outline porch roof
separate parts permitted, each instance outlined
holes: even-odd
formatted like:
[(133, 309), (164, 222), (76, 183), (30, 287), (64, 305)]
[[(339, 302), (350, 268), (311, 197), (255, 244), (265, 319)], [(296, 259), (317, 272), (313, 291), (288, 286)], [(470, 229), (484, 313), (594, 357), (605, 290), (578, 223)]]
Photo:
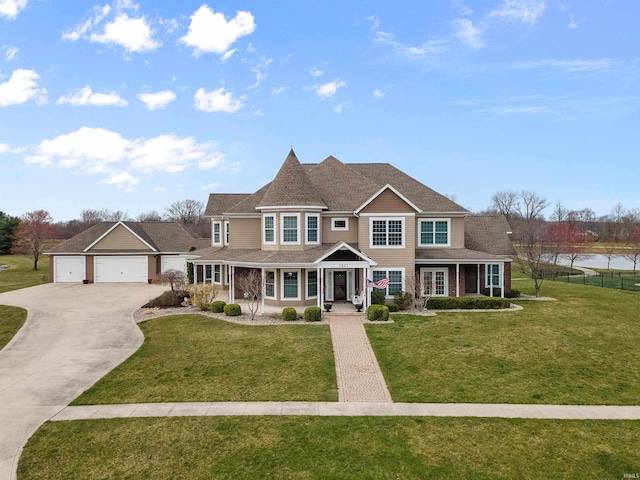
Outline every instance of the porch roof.
[(341, 247), (352, 251), (364, 261), (371, 263), (369, 258), (357, 250), (357, 248), (344, 242), (338, 242), (329, 244), (323, 244), (313, 248), (304, 250), (288, 250), (284, 251), (253, 249), (231, 249), (227, 247), (211, 247), (191, 252), (194, 257), (199, 256), (189, 261), (197, 264), (217, 262), (224, 263), (262, 266), (271, 265), (307, 265), (311, 266), (321, 261)]
[(505, 262), (511, 262), (510, 256), (496, 255), (465, 248), (422, 248), (416, 249), (415, 258), (417, 263), (431, 263), (435, 261), (442, 263), (447, 262), (461, 262), (465, 263), (476, 262), (494, 261)]

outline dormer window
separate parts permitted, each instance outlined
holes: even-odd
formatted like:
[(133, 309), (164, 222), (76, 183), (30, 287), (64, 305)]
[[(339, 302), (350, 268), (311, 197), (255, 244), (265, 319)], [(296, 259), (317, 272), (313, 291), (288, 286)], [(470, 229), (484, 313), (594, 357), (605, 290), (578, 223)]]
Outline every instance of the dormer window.
[(300, 214), (286, 214), (282, 213), (281, 216), (281, 244), (300, 244), (300, 240), (299, 233)]
[(275, 244), (275, 215), (266, 215), (263, 217), (264, 225), (264, 235), (263, 242), (266, 244)]
[(319, 227), (319, 214), (306, 214), (306, 244), (320, 244)]
[(215, 221), (212, 225), (212, 244), (215, 245), (221, 245), (222, 243), (222, 233), (221, 222), (217, 221)]

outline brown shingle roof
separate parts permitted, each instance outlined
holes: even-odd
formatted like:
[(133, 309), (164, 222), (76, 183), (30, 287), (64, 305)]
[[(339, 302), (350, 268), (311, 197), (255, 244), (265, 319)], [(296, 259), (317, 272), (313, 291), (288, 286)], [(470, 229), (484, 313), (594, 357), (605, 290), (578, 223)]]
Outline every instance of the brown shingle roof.
[(209, 217), (222, 214), (228, 212), (230, 208), (244, 200), (252, 194), (228, 194), (216, 193), (214, 194), (210, 194), (204, 214), (205, 217)]
[(259, 203), (257, 207), (286, 206), (318, 206), (326, 208), (324, 203), (314, 184), (310, 180), (301, 164), (298, 160), (293, 150), (291, 150), (285, 161)]
[(477, 250), (497, 255), (502, 255), (515, 256), (516, 252), (507, 233), (511, 230), (509, 224), (503, 215), (468, 215), (465, 219), (465, 246), (470, 249)]
[[(181, 253), (188, 252), (191, 247), (203, 247), (210, 243), (210, 239), (198, 239), (193, 237), (183, 226), (176, 222), (122, 222), (144, 241), (160, 253), (164, 252)], [(72, 253), (81, 253), (117, 223), (115, 222), (102, 222), (91, 227), (59, 245), (48, 251), (49, 254)], [(133, 253), (138, 250), (126, 250)], [(110, 253), (115, 252), (110, 249)]]
[(422, 248), (415, 250), (415, 257), (416, 261), (425, 260), (432, 260), (451, 261), (449, 260), (462, 261), (467, 260), (472, 261), (497, 260), (504, 260), (503, 256), (493, 254), (464, 248)]

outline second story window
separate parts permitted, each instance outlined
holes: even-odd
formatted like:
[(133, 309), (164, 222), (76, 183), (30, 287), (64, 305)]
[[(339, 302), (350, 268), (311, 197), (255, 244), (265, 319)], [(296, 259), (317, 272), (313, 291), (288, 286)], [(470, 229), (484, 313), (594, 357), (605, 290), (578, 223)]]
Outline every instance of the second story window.
[(299, 214), (292, 215), (288, 214), (282, 214), (281, 218), (282, 226), (282, 233), (281, 244), (300, 244), (299, 235)]
[(398, 218), (383, 219), (377, 218), (373, 218), (370, 223), (371, 229), (371, 247), (404, 247), (404, 219)]
[(420, 224), (419, 245), (424, 246), (446, 246), (450, 245), (449, 233), (450, 229), (449, 220), (447, 219), (438, 220), (434, 219), (421, 219)]
[(315, 214), (307, 214), (306, 219), (307, 228), (306, 229), (306, 244), (317, 244), (320, 242), (319, 235), (319, 215)]
[(275, 215), (264, 215), (264, 244), (275, 244)]
[(212, 244), (216, 245), (220, 245), (222, 242), (221, 223), (219, 222), (213, 222), (212, 237)]

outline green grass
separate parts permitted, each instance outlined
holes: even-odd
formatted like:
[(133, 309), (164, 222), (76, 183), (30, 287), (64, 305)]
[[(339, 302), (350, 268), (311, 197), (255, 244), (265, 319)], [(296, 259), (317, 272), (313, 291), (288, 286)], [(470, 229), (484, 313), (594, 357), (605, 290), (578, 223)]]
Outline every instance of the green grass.
[(33, 270), (33, 260), (31, 256), (27, 255), (0, 255), (0, 265), (7, 265), (9, 269), (0, 271), (0, 293), (48, 283), (49, 279), (49, 258), (45, 256), (40, 258), (38, 270)]
[(24, 323), (27, 317), (27, 311), (21, 308), (0, 305), (0, 350), (7, 344), (20, 329)]
[(151, 418), (49, 422), (39, 429), (26, 445), (18, 467), (18, 476), (21, 480), (86, 478), (97, 479), (323, 479), (441, 479), (458, 478), (489, 479), (617, 479), (640, 473), (640, 460), (637, 449), (640, 442), (640, 421), (579, 421), (459, 418), (321, 417), (186, 417), (182, 418)]
[(326, 325), (243, 326), (201, 315), (178, 315), (158, 318), (139, 325), (145, 336), (145, 343), (135, 354), (74, 401), (74, 405), (83, 404), (201, 401), (337, 401), (337, 389), (330, 331)]
[(597, 276), (584, 276), (557, 277), (552, 280), (563, 282), (580, 284), (608, 288), (630, 290), (628, 291), (640, 292), (640, 275), (607, 272)]
[[(394, 401), (419, 402), (597, 404), (637, 405), (640, 398), (640, 362), (635, 361), (640, 338), (640, 297), (637, 293), (556, 282), (544, 281), (541, 295), (558, 298), (558, 302), (526, 301), (513, 300), (524, 307), (523, 311), (487, 313), (439, 313), (434, 317), (394, 315), (394, 325), (366, 325), (366, 329)], [(534, 294), (532, 281), (517, 281), (517, 288), (528, 294)]]

